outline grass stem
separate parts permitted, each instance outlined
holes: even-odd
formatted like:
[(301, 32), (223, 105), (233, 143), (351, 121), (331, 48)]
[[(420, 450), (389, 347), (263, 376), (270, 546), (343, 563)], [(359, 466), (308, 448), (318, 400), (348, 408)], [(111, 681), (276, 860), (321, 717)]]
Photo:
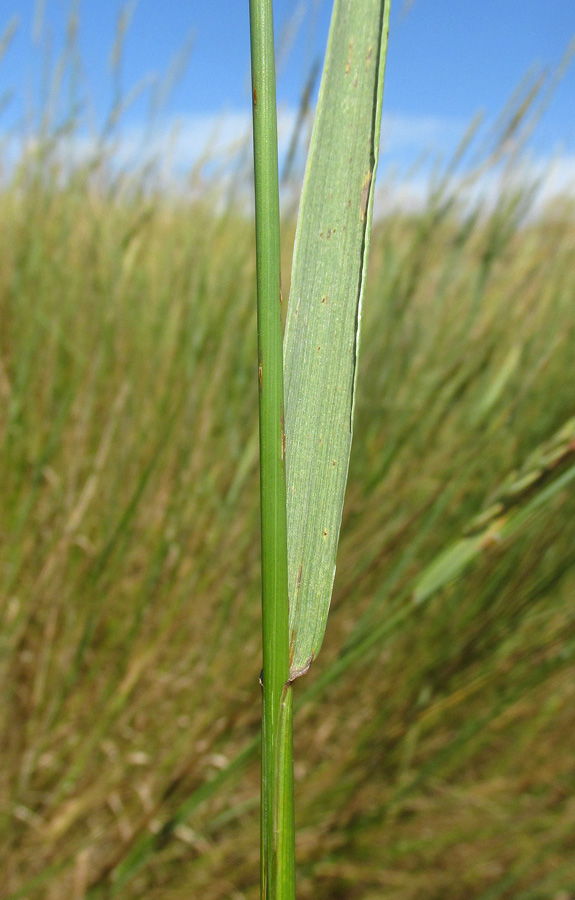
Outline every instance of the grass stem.
[(250, 0), (256, 229), (260, 435), (260, 464), (262, 567), (263, 700), (261, 842), (261, 894), (268, 900), (291, 900), (294, 896), (294, 852), (292, 704), (289, 670), (286, 498), (284, 463), (283, 376), (280, 270), (280, 240), (273, 12), (271, 0)]

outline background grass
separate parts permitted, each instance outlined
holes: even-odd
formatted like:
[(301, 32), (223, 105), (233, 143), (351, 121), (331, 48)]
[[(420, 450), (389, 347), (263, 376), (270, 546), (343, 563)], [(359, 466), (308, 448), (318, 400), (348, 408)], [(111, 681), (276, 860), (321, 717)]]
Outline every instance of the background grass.
[[(200, 203), (149, 188), (149, 179), (115, 175), (105, 146), (64, 178), (57, 135), (47, 137), (8, 175), (0, 192), (1, 600), (0, 897), (55, 900), (89, 898), (253, 898), (258, 897), (259, 585), (255, 280), (252, 228), (241, 208), (211, 185)], [(467, 567), (417, 606), (412, 599), (420, 575), (493, 501), (501, 484), (575, 415), (575, 220), (569, 204), (529, 219), (530, 190), (503, 190), (495, 207), (463, 207), (446, 178), (421, 214), (396, 214), (375, 226), (366, 299), (355, 438), (332, 611), (321, 656), (296, 689), (295, 747), (297, 807), (298, 898), (461, 900), (567, 900), (575, 892), (574, 633), (575, 560), (573, 487), (556, 490), (504, 540), (495, 531)], [(567, 436), (555, 461), (544, 463), (504, 511), (509, 519), (575, 464), (575, 436)], [(292, 227), (285, 227), (284, 296), (291, 252)]]

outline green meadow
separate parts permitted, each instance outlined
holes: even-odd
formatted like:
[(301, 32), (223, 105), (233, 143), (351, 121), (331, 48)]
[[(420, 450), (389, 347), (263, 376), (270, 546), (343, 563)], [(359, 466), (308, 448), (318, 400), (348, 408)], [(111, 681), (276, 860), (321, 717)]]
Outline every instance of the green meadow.
[[(148, 173), (125, 175), (114, 169), (105, 141), (87, 161), (70, 168), (61, 160), (68, 135), (53, 129), (4, 174), (0, 195), (0, 588), (0, 847), (2, 900), (185, 900), (255, 900), (259, 893), (260, 576), (254, 227), (239, 196), (212, 180), (201, 194), (154, 189)], [(568, 201), (533, 212), (538, 188), (503, 182), (496, 202), (464, 201), (454, 170), (446, 167), (423, 210), (380, 215), (372, 233), (352, 455), (332, 609), (321, 655), (295, 689), (297, 892), (302, 900), (568, 900), (575, 895), (575, 541), (575, 214)], [(506, 122), (469, 183), (505, 165)], [(287, 295), (294, 222), (285, 216), (283, 295)], [(521, 128), (521, 110), (509, 127)]]

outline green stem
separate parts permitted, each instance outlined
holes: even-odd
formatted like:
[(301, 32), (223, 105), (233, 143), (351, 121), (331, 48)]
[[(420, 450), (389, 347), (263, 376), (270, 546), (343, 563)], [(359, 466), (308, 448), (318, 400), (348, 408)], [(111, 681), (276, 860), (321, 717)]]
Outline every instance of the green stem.
[(272, 0), (250, 0), (250, 19), (252, 70), (257, 269), (260, 432), (260, 468), (262, 547), (263, 710), (262, 745), (261, 892), (263, 900), (293, 900), (295, 892), (292, 725), (292, 690), (289, 684), (289, 651), (286, 498), (284, 463), (283, 386), (283, 340), (281, 318), (279, 205), (275, 79)]

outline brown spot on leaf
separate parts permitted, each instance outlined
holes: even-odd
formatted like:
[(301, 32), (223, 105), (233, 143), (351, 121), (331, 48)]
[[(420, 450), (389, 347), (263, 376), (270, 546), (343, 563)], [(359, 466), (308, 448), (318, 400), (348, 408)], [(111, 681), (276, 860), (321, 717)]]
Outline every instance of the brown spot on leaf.
[(293, 659), (295, 650), (295, 630), (292, 630), (290, 634), (289, 651), (289, 662), (290, 670), (293, 663)]
[(348, 75), (351, 69), (351, 64), (353, 52), (353, 44), (354, 46), (353, 38), (351, 38), (348, 51), (348, 56), (346, 62), (345, 74)]
[(372, 177), (372, 172), (371, 170), (366, 173), (362, 187), (360, 202), (360, 218), (363, 223), (366, 217), (367, 209), (369, 198), (370, 188)]

